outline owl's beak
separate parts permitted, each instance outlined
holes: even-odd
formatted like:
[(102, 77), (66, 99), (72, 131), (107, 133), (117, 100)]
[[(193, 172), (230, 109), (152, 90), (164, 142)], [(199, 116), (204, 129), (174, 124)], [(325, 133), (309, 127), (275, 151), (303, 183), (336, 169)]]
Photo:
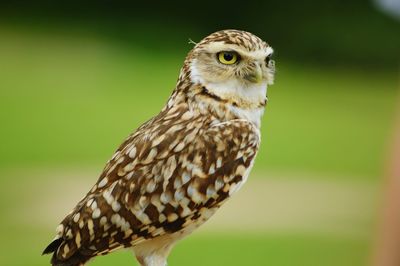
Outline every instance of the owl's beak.
[(245, 79), (253, 83), (259, 83), (261, 82), (263, 78), (262, 77), (262, 70), (260, 65), (259, 64), (255, 64), (254, 70), (253, 68), (252, 71), (246, 75), (245, 74)]

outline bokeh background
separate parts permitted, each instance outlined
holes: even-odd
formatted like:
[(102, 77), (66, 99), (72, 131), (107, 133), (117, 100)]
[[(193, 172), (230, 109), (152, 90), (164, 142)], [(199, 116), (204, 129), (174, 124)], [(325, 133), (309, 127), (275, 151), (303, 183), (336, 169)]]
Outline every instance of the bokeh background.
[[(231, 2), (204, 0), (199, 2), (175, 1), (144, 3), (105, 1), (32, 2), (4, 1), (0, 4), (0, 119), (1, 123), (0, 192), (0, 265), (48, 265), (49, 257), (39, 255), (53, 237), (56, 225), (90, 187), (115, 149), (128, 134), (161, 109), (173, 89), (183, 60), (192, 45), (188, 43), (189, 38), (196, 42), (210, 33), (225, 28), (243, 29), (257, 34), (274, 47), (277, 67), (276, 84), (269, 88), (269, 102), (262, 125), (263, 142), (253, 172), (246, 186), (200, 230), (178, 244), (171, 254), (169, 265), (258, 265), (357, 266), (368, 265), (372, 251), (393, 130), (397, 96), (399, 92), (400, 26), (396, 1), (366, 1), (360, 0)], [(123, 251), (94, 260), (90, 265), (136, 265), (130, 252)]]

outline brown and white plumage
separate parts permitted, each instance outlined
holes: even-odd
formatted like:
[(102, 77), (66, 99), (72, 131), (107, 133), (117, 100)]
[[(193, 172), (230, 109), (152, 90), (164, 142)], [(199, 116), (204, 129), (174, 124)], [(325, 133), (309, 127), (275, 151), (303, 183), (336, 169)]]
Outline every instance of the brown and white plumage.
[[(52, 264), (59, 266), (83, 265), (94, 256), (103, 255), (120, 248), (132, 248), (139, 262), (145, 266), (166, 266), (166, 259), (175, 242), (190, 233), (212, 216), (219, 207), (245, 182), (253, 164), (260, 142), (260, 121), (266, 102), (266, 87), (273, 82), (274, 64), (270, 57), (272, 50), (265, 42), (250, 33), (236, 30), (226, 30), (211, 34), (196, 45), (189, 53), (180, 74), (175, 90), (161, 112), (140, 127), (124, 141), (106, 165), (98, 181), (67, 217), (61, 223), (57, 230), (56, 239), (45, 249), (44, 253), (53, 253)], [(233, 54), (237, 59), (233, 64), (224, 64), (226, 58), (230, 59)]]

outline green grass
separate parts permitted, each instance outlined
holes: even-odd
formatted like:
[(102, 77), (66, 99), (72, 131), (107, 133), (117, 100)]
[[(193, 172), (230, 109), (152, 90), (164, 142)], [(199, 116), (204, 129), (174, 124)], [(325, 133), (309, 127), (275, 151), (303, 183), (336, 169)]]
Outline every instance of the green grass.
[[(193, 236), (179, 243), (173, 251), (169, 260), (170, 265), (216, 266), (225, 265), (264, 265), (287, 266), (299, 265), (304, 266), (336, 266), (340, 265), (347, 266), (356, 266), (366, 265), (368, 246), (361, 241), (347, 240), (337, 240), (327, 239), (323, 237), (286, 236), (274, 236), (266, 235), (245, 237), (245, 236), (223, 236), (218, 235), (212, 236), (203, 235), (201, 236)], [(120, 264), (121, 265), (129, 263), (133, 254), (122, 252), (109, 257), (100, 258), (91, 265), (96, 266), (104, 266), (114, 264)]]
[[(169, 265), (217, 266), (224, 265), (263, 265), (286, 266), (300, 265), (309, 266), (365, 266), (368, 259), (370, 246), (367, 241), (356, 239), (336, 239), (331, 237), (303, 235), (299, 234), (275, 235), (264, 234), (256, 235), (232, 235), (198, 233), (178, 243), (169, 259)], [(2, 236), (7, 242), (1, 245), (3, 251), (0, 260), (1, 265), (18, 266), (29, 265), (33, 266), (48, 265), (51, 256), (40, 256), (42, 249), (48, 244), (43, 236), (47, 234), (43, 231), (35, 231), (30, 228), (29, 236), (23, 235), (25, 231), (19, 231), (20, 235), (7, 234)], [(96, 266), (119, 265), (136, 265), (132, 251), (119, 251), (109, 255), (94, 259), (89, 265)]]
[[(45, 194), (49, 188), (37, 189), (39, 183), (47, 180), (31, 174), (31, 169), (61, 169), (65, 167), (95, 167), (99, 170), (122, 140), (135, 128), (160, 110), (174, 87), (181, 63), (188, 50), (152, 50), (125, 46), (94, 36), (76, 36), (67, 32), (52, 33), (29, 32), (0, 27), (0, 112), (2, 145), (0, 156), (0, 186), (6, 189), (0, 194), (0, 208), (4, 216), (1, 222), (0, 265), (47, 265), (49, 257), (39, 257), (40, 253), (52, 234), (52, 229), (37, 224), (34, 211), (27, 209), (26, 201), (35, 198), (31, 193)], [(395, 71), (308, 66), (290, 62), (281, 62), (277, 56), (277, 84), (269, 88), (269, 102), (263, 122), (263, 142), (255, 167), (258, 172), (272, 171), (309, 172), (321, 173), (320, 178), (332, 175), (371, 180), (380, 176), (383, 167), (398, 83)], [(177, 245), (170, 259), (170, 265), (262, 265), (353, 266), (364, 265), (369, 253), (369, 241), (364, 239), (326, 236), (288, 232), (281, 235), (262, 233), (258, 235), (231, 234), (198, 234)], [(124, 251), (95, 260), (92, 265), (127, 265), (133, 261), (132, 255)], [(22, 219), (31, 215), (32, 221)], [(14, 169), (18, 169), (22, 174), (15, 174)], [(27, 210), (29, 215), (18, 215)]]
[(212, 236), (194, 237), (179, 244), (172, 254), (170, 261), (172, 265), (243, 265), (274, 265), (279, 266), (306, 265), (311, 266), (330, 265), (334, 266), (341, 265), (364, 265), (368, 248), (365, 242), (357, 240), (336, 240), (315, 236), (288, 235), (284, 236), (261, 235), (259, 236), (218, 236)]

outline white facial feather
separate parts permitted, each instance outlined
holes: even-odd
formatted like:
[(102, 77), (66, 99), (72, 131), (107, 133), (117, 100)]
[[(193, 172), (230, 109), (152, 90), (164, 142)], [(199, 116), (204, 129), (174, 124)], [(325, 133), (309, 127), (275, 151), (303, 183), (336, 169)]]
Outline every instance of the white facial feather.
[(238, 107), (232, 106), (231, 105), (230, 110), (239, 117), (246, 120), (251, 122), (257, 126), (259, 128), (261, 123), (261, 119), (264, 113), (264, 108), (261, 107), (256, 109), (251, 110), (249, 109), (245, 109)]
[[(220, 82), (208, 82), (203, 79), (197, 69), (196, 65), (197, 61), (193, 60), (191, 67), (191, 79), (195, 84), (199, 84), (206, 87), (211, 93), (218, 96), (223, 99), (234, 98), (242, 100), (248, 102), (252, 103), (256, 106), (260, 103), (265, 101), (267, 93), (267, 80), (260, 83), (254, 83), (246, 84), (236, 79), (231, 79), (226, 81)], [(264, 112), (264, 108), (260, 107), (260, 108), (251, 109), (238, 107), (232, 105), (229, 107), (233, 113), (234, 113), (239, 117), (247, 120), (252, 122), (259, 127), (261, 118)]]

